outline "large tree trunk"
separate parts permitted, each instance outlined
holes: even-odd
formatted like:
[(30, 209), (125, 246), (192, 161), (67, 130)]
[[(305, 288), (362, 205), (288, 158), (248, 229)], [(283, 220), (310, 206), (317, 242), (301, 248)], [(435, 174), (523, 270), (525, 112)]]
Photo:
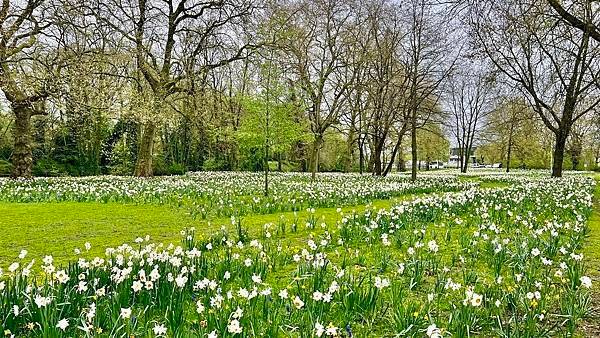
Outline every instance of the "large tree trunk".
[(153, 176), (153, 157), (154, 139), (155, 135), (156, 127), (154, 123), (149, 121), (145, 124), (143, 129), (141, 142), (139, 148), (137, 162), (135, 172), (135, 176), (142, 177), (149, 177)]
[(33, 165), (31, 139), (31, 116), (33, 115), (31, 109), (25, 106), (13, 105), (13, 111), (15, 116), (14, 135), (14, 150), (12, 156), (13, 171), (11, 175), (15, 178), (21, 177), (28, 178), (32, 177), (32, 167)]
[(400, 172), (405, 172), (406, 170), (406, 163), (404, 157), (404, 153), (403, 148), (401, 145), (399, 149), (398, 148), (398, 152), (397, 159), (398, 157), (397, 167), (397, 171)]
[(316, 135), (313, 144), (311, 151), (310, 163), (311, 167), (311, 177), (312, 181), (315, 181), (319, 165), (319, 157), (320, 149), (323, 143), (323, 136), (319, 135)]
[(553, 155), (552, 173), (552, 177), (562, 177), (563, 165), (564, 156), (567, 137), (569, 133), (568, 129), (564, 128), (559, 128), (559, 132), (555, 134), (556, 139)]

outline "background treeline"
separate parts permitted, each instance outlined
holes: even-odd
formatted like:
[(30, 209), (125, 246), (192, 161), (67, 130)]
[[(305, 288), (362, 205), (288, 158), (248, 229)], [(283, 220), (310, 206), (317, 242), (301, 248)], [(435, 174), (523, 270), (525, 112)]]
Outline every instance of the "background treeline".
[(448, 160), (450, 147), (459, 148), (461, 170), (467, 171), (471, 152), (485, 163), (501, 163), (506, 167), (553, 168), (553, 176), (560, 176), (563, 166), (575, 169), (596, 169), (600, 156), (599, 122), (600, 58), (597, 35), (599, 8), (590, 0), (571, 1), (567, 6), (552, 0), (461, 1), (440, 3), (423, 0), (313, 0), (254, 1), (250, 0), (93, 0), (84, 2), (68, 0), (6, 0), (0, 6), (0, 164), (0, 175), (88, 175), (109, 174), (145, 176), (182, 173), (192, 170), (245, 170), (330, 171), (356, 171), (384, 175), (396, 170), (427, 169), (430, 162)]

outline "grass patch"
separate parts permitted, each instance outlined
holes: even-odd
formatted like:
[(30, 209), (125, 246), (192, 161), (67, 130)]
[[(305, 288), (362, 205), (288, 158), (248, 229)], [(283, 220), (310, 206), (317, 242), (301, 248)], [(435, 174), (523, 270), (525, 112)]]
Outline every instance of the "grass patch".
[(600, 244), (600, 175), (595, 175), (595, 179), (597, 183), (594, 195), (594, 210), (588, 222), (589, 234), (584, 250), (585, 259), (588, 266), (588, 273), (593, 282), (591, 292), (591, 305), (592, 309), (591, 316), (582, 323), (581, 330), (581, 335), (588, 337), (600, 335), (600, 248), (598, 244)]
[(132, 242), (136, 236), (150, 235), (154, 240), (160, 241), (174, 239), (182, 228), (201, 225), (184, 211), (170, 206), (148, 205), (86, 203), (67, 202), (63, 203), (0, 203), (0, 228), (4, 236), (0, 237), (0, 263), (4, 265), (13, 261), (22, 249), (28, 250), (33, 258), (39, 258), (47, 254), (53, 255), (59, 261), (64, 261), (73, 256), (74, 248), (83, 248), (85, 241), (92, 244), (91, 254), (102, 254), (106, 247), (119, 245), (125, 242)]
[[(0, 203), (0, 229), (4, 235), (0, 237), (0, 267), (13, 262), (23, 248), (29, 252), (29, 257), (39, 260), (45, 255), (52, 255), (57, 262), (65, 262), (75, 257), (74, 252), (75, 247), (84, 250), (84, 243), (89, 242), (92, 246), (89, 256), (103, 255), (105, 248), (133, 242), (136, 237), (149, 235), (153, 242), (161, 242), (178, 244), (181, 239), (180, 231), (195, 226), (199, 235), (208, 235), (225, 225), (229, 231), (233, 231), (230, 218), (219, 218), (207, 220), (194, 219), (186, 209), (167, 205), (103, 203), (60, 202), (62, 203)], [(276, 223), (283, 218), (288, 223), (296, 218), (303, 224), (309, 215), (309, 211), (300, 211), (260, 215), (249, 215), (242, 217), (242, 225), (254, 236), (260, 233), (265, 223)], [(368, 207), (386, 208), (402, 199), (414, 198), (417, 194), (389, 200), (375, 200), (365, 205), (341, 207), (344, 212), (361, 211)], [(318, 222), (334, 222), (340, 218), (336, 207), (316, 209), (314, 216)], [(304, 238), (300, 235), (305, 232), (298, 232), (298, 238)], [(299, 229), (305, 228), (299, 225)]]

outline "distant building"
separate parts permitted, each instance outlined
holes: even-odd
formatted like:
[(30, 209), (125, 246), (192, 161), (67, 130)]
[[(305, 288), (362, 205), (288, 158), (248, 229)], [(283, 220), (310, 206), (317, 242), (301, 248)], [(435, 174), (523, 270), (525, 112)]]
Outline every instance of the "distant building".
[[(460, 148), (450, 148), (450, 154), (448, 163), (446, 167), (453, 168), (459, 168), (460, 166)], [(474, 164), (478, 164), (477, 159), (475, 156), (476, 146), (471, 149), (470, 157), (469, 155), (468, 160), (469, 164), (473, 165)]]
[[(417, 165), (418, 170), (425, 170), (442, 169), (446, 167), (444, 162), (440, 160), (428, 161), (421, 160), (417, 162), (418, 167)], [(412, 162), (412, 160), (405, 161), (405, 168), (408, 169), (412, 168)]]

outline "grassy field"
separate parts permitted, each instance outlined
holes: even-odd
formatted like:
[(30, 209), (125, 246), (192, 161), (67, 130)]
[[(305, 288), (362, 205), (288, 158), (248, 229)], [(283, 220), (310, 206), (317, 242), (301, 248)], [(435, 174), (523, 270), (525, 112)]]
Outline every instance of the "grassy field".
[[(0, 229), (5, 235), (0, 237), (0, 266), (10, 264), (17, 256), (22, 249), (28, 250), (30, 256), (39, 259), (45, 255), (53, 255), (58, 262), (64, 262), (73, 257), (75, 248), (83, 249), (86, 242), (92, 245), (89, 255), (101, 255), (107, 247), (117, 246), (124, 243), (131, 243), (138, 237), (149, 235), (154, 242), (177, 243), (181, 240), (180, 232), (186, 228), (196, 227), (199, 234), (211, 234), (222, 226), (231, 230), (231, 220), (227, 218), (215, 218), (204, 220), (192, 217), (187, 209), (171, 205), (81, 202), (17, 203), (0, 202)], [(397, 202), (422, 196), (424, 194), (412, 194), (396, 198), (373, 200), (367, 204), (329, 208), (317, 208), (314, 217), (328, 223), (334, 222), (339, 219), (338, 209), (346, 213), (354, 211), (361, 212), (368, 208), (388, 208)], [(252, 233), (260, 231), (265, 223), (277, 223), (282, 219), (289, 221), (298, 218), (301, 222), (309, 216), (309, 211), (303, 211), (247, 215), (242, 218), (242, 224)], [(498, 182), (480, 182), (482, 188), (496, 188), (508, 185)], [(462, 179), (468, 181), (478, 181), (476, 176)]]
[[(105, 248), (133, 242), (138, 237), (149, 235), (154, 242), (177, 243), (181, 240), (181, 231), (186, 228), (196, 227), (199, 234), (211, 234), (222, 226), (232, 230), (231, 220), (227, 218), (219, 218), (208, 220), (194, 219), (186, 209), (167, 205), (143, 205), (112, 203), (95, 203), (64, 202), (60, 203), (0, 203), (0, 229), (5, 235), (0, 237), (0, 265), (11, 264), (22, 249), (28, 250), (29, 256), (40, 259), (45, 255), (53, 255), (58, 262), (64, 262), (76, 256), (73, 251), (77, 248), (83, 250), (85, 242), (92, 245), (89, 255), (102, 255)], [(309, 211), (300, 211), (261, 215), (250, 215), (242, 217), (242, 223), (251, 233), (258, 232), (265, 223), (276, 223), (280, 220), (306, 219), (309, 215)], [(390, 200), (375, 200), (367, 205), (341, 207), (342, 212), (363, 211), (366, 207), (387, 208), (401, 198)], [(315, 211), (315, 217), (328, 223), (339, 219), (338, 208), (322, 208)], [(406, 200), (415, 196), (405, 196)]]
[(105, 247), (113, 246), (132, 241), (138, 236), (150, 235), (156, 241), (168, 241), (178, 236), (180, 230), (186, 227), (201, 225), (185, 212), (171, 206), (91, 203), (66, 202), (64, 203), (0, 203), (0, 225), (2, 232), (9, 235), (0, 237), (0, 260), (4, 265), (15, 259), (21, 249), (27, 249), (33, 257), (50, 254), (61, 260), (71, 257), (75, 248), (83, 249), (84, 243), (90, 242), (93, 254), (101, 254)]
[[(512, 210), (506, 204), (512, 196), (504, 189), (484, 191), (490, 189), (510, 187), (507, 183), (480, 180), (477, 176), (459, 179), (478, 183), (478, 199), (489, 200), (490, 219), (478, 212), (485, 203), (477, 206), (468, 203), (454, 210), (435, 211), (440, 203), (428, 206), (435, 214), (413, 210), (417, 218), (398, 220), (407, 227), (390, 230), (390, 220), (375, 218), (376, 212), (364, 213), (370, 210), (389, 209), (400, 202), (438, 195), (443, 202), (442, 195), (435, 193), (407, 194), (389, 199), (377, 199), (365, 204), (266, 214), (249, 214), (241, 217), (242, 227), (249, 232), (249, 237), (265, 245), (259, 252), (266, 255), (265, 264), (253, 248), (234, 250), (256, 262), (251, 268), (225, 259), (228, 250), (214, 236), (223, 226), (234, 239), (236, 228), (230, 217), (193, 217), (189, 208), (174, 205), (82, 202), (0, 203), (0, 228), (5, 235), (0, 238), (0, 267), (6, 267), (16, 259), (22, 249), (28, 250), (28, 259), (35, 258), (39, 263), (45, 255), (51, 254), (57, 267), (84, 257), (104, 256), (104, 249), (127, 243), (136, 248), (142, 248), (134, 242), (137, 237), (150, 236), (152, 242), (182, 244), (182, 229), (194, 227), (197, 231), (192, 243), (209, 254), (206, 245), (214, 243), (217, 247), (208, 262), (195, 261), (199, 268), (213, 266), (202, 273), (218, 278), (225, 270), (238, 269), (235, 285), (251, 285), (255, 273), (263, 276), (265, 285), (278, 289), (295, 290), (306, 302), (310, 316), (289, 318), (290, 322), (311, 323), (315, 314), (327, 319), (327, 311), (317, 303), (309, 303), (313, 287), (322, 289), (334, 275), (320, 275), (314, 268), (294, 263), (296, 257), (314, 240), (320, 246), (323, 240), (330, 242), (317, 250), (327, 255), (334, 269), (344, 266), (352, 277), (338, 277), (357, 292), (355, 296), (340, 299), (332, 313), (337, 324), (352, 323), (356, 336), (394, 331), (421, 332), (437, 317), (436, 323), (443, 326), (450, 311), (460, 321), (488, 329), (495, 326), (493, 301), (514, 302), (502, 294), (511, 293), (513, 297), (526, 299), (527, 288), (516, 292), (510, 265), (523, 259), (536, 260), (528, 255), (533, 247), (521, 251), (515, 245), (511, 250), (513, 256), (501, 258), (503, 286), (495, 285), (493, 267), (496, 258), (486, 240), (473, 233), (487, 232), (490, 241), (495, 235), (492, 229), (478, 228), (487, 222), (506, 225), (506, 240), (521, 234), (510, 229), (510, 221), (495, 210)], [(600, 186), (595, 191), (595, 208), (589, 223), (589, 232), (584, 250), (587, 272), (594, 282), (591, 293), (592, 315), (582, 315), (577, 330), (582, 337), (600, 336), (597, 314), (600, 284)], [(446, 277), (473, 286), (475, 291), (485, 295), (487, 312), (481, 312), (474, 306), (452, 311), (450, 304), (462, 304), (463, 291), (453, 294), (443, 287)], [(117, 327), (123, 319), (109, 301), (104, 303), (105, 311), (102, 321), (94, 322), (98, 327)], [(514, 204), (514, 211), (523, 214), (540, 211), (532, 220), (551, 219), (554, 211), (536, 209), (533, 199), (528, 202)], [(537, 319), (543, 312), (530, 308), (527, 301), (518, 305), (531, 316), (532, 324), (522, 324), (505, 316), (505, 322), (537, 333)], [(369, 285), (376, 276), (390, 277), (393, 289), (387, 292), (384, 299), (376, 300), (376, 289)], [(464, 326), (455, 320), (447, 327), (459, 337), (468, 336), (470, 328), (463, 332)], [(147, 310), (161, 323), (165, 305), (145, 299), (157, 309)], [(116, 293), (121, 308), (129, 305), (128, 285)], [(350, 222), (351, 234), (345, 234), (340, 220), (355, 213), (361, 218)], [(187, 328), (206, 333), (186, 308)], [(561, 315), (569, 311), (548, 298), (544, 306)], [(255, 318), (270, 317), (248, 303), (244, 309)], [(416, 260), (409, 251), (419, 243), (425, 246)], [(186, 291), (178, 295), (193, 305), (196, 295)], [(180, 325), (168, 316), (166, 320), (172, 333)], [(542, 277), (540, 266), (533, 263), (531, 267), (536, 279)], [(76, 248), (84, 251), (85, 243), (91, 243), (91, 250), (80, 256), (74, 252)], [(264, 236), (264, 224), (272, 223), (272, 236)], [(150, 328), (128, 326), (126, 332), (142, 332)], [(232, 320), (212, 312), (211, 316), (222, 323)], [(406, 263), (407, 274), (395, 271), (401, 262)], [(425, 299), (434, 296), (441, 301), (425, 305)], [(170, 299), (171, 293), (161, 289), (162, 296), (156, 299)], [(532, 236), (531, 242), (540, 247), (546, 244)], [(79, 269), (72, 265), (70, 274), (77, 277)], [(385, 241), (381, 233), (393, 239), (390, 247)], [(286, 232), (278, 232), (278, 223), (285, 224)], [(544, 323), (539, 318), (540, 325), (553, 328), (552, 322)], [(78, 307), (85, 306), (86, 298), (81, 296)], [(353, 310), (354, 305), (350, 301), (366, 304)], [(61, 319), (57, 312), (48, 323)], [(436, 248), (436, 241), (441, 246), (432, 253), (431, 241)], [(290, 231), (292, 224), (298, 224), (298, 231)], [(286, 319), (277, 319), (283, 329)], [(147, 320), (143, 325), (154, 325), (155, 321)], [(232, 304), (226, 309), (231, 312), (236, 309)], [(43, 324), (52, 332), (53, 324)], [(77, 306), (68, 310), (78, 314)], [(256, 329), (264, 335), (265, 327)], [(573, 303), (574, 308), (587, 308)], [(376, 223), (379, 228), (367, 229)], [(544, 190), (536, 190), (543, 197)], [(223, 285), (230, 283), (220, 278)], [(568, 293), (579, 298), (579, 293)], [(221, 333), (229, 329), (220, 327)], [(484, 336), (493, 331), (483, 331)]]
[(588, 222), (589, 230), (589, 236), (585, 248), (584, 253), (589, 266), (590, 277), (594, 280), (591, 299), (592, 307), (592, 312), (591, 317), (586, 320), (582, 326), (583, 335), (587, 337), (600, 337), (600, 176), (594, 177), (598, 183), (595, 192), (594, 211)]

